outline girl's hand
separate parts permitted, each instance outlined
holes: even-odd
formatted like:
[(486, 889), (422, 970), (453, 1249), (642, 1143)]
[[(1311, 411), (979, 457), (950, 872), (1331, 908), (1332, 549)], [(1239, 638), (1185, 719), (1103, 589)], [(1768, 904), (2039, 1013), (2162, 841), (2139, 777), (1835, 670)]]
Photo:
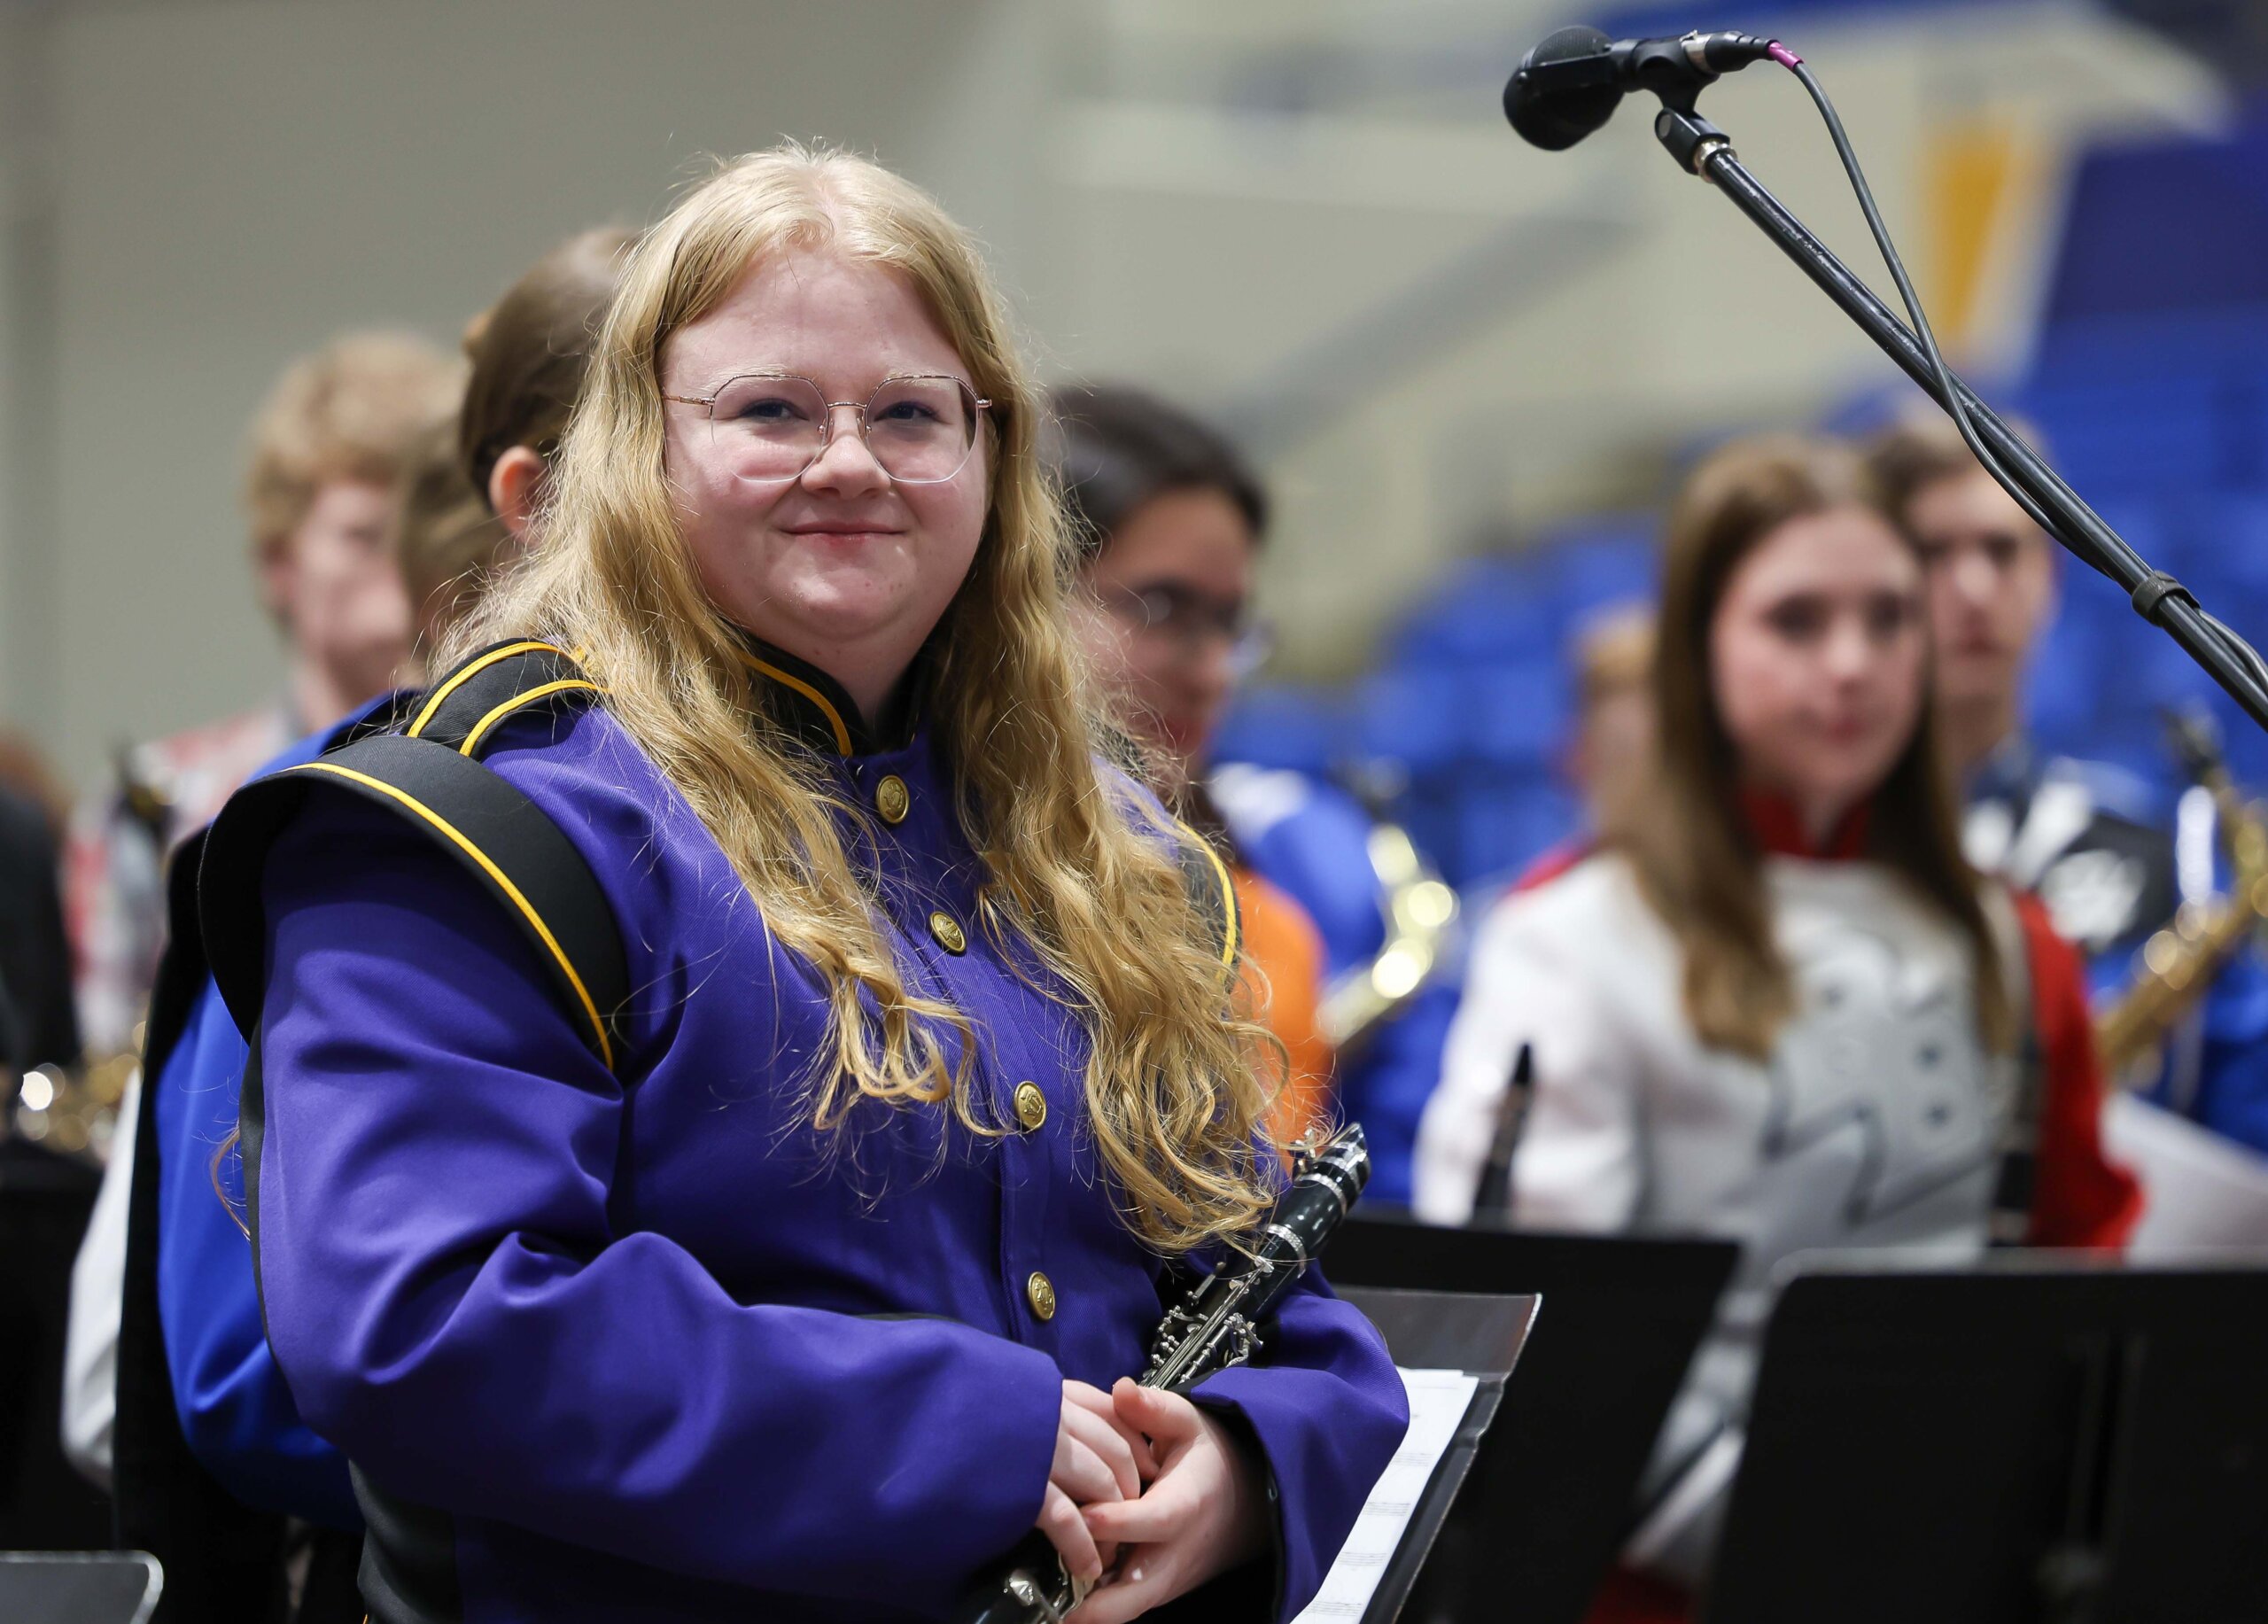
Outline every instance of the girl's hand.
[(1118, 1566), (1073, 1615), (1076, 1624), (1122, 1624), (1234, 1567), (1263, 1547), (1268, 1513), (1253, 1465), (1226, 1428), (1184, 1397), (1121, 1379), (1110, 1395), (1122, 1425), (1146, 1435), (1155, 1451), (1159, 1472), (1139, 1497), (1088, 1504), (1084, 1519), (1098, 1546), (1130, 1546)]
[(1148, 1438), (1122, 1419), (1112, 1395), (1083, 1381), (1066, 1379), (1062, 1385), (1065, 1396), (1110, 1426), (1128, 1444), (1140, 1483), (1146, 1486), (1159, 1474), (1160, 1464)]
[(1082, 1518), (1083, 1507), (1131, 1500), (1141, 1492), (1136, 1449), (1149, 1460), (1148, 1445), (1121, 1425), (1115, 1413), (1098, 1413), (1097, 1400), (1107, 1411), (1109, 1400), (1090, 1385), (1066, 1380), (1053, 1461), (1037, 1527), (1050, 1540), (1072, 1577), (1092, 1582), (1116, 1557), (1115, 1542), (1099, 1542)]

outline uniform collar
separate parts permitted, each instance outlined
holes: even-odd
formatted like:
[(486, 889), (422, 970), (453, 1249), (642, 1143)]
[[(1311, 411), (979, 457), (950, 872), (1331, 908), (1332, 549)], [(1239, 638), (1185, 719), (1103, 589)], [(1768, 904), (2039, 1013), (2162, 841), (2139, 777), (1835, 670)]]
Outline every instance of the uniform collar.
[(826, 671), (742, 630), (738, 635), (738, 657), (752, 676), (768, 716), (795, 738), (822, 756), (850, 758), (898, 748), (909, 742), (926, 708), (928, 671), (932, 664), (926, 649), (918, 656), (903, 689), (904, 696), (877, 725), (870, 723), (842, 685)]
[(1850, 861), (1864, 857), (1871, 815), (1871, 802), (1863, 801), (1848, 811), (1824, 839), (1815, 843), (1808, 838), (1794, 803), (1782, 795), (1747, 788), (1739, 793), (1743, 818), (1759, 847), (1766, 855), (1829, 861)]
[(2028, 736), (2020, 731), (2009, 734), (1971, 773), (1965, 789), (1967, 801), (1999, 800), (2020, 809), (2027, 805), (2043, 777), (2043, 765), (2036, 749)]

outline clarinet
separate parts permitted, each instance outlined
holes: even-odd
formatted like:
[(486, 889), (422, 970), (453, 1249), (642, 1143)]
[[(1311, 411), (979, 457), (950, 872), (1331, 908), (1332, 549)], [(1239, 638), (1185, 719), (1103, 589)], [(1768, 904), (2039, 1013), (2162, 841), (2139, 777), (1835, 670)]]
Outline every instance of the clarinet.
[[(1248, 1361), (1262, 1345), (1261, 1328), (1363, 1192), (1371, 1171), (1366, 1145), (1360, 1125), (1348, 1125), (1318, 1148), (1305, 1141), (1295, 1148), (1292, 1182), (1276, 1204), (1251, 1254), (1235, 1257), (1200, 1281), (1161, 1319), (1140, 1385), (1182, 1392), (1208, 1376)], [(1035, 1531), (976, 1582), (954, 1614), (954, 1624), (1059, 1624), (1084, 1597), (1086, 1587), (1071, 1579), (1045, 1536)]]
[(1512, 1210), (1512, 1165), (1534, 1098), (1534, 1045), (1523, 1041), (1518, 1051), (1504, 1097), (1500, 1103), (1489, 1150), (1474, 1201), (1474, 1216), (1509, 1218)]

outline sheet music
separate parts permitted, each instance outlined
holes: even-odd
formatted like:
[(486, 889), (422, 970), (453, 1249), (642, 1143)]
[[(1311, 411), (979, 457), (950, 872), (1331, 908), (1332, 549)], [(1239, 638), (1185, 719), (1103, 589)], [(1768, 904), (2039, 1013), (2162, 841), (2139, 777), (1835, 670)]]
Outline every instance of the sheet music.
[(1452, 1442), (1479, 1385), (1477, 1377), (1450, 1370), (1401, 1370), (1411, 1418), (1404, 1441), (1368, 1496), (1362, 1513), (1314, 1599), (1297, 1617), (1293, 1624), (1352, 1624), (1363, 1617), (1441, 1459)]

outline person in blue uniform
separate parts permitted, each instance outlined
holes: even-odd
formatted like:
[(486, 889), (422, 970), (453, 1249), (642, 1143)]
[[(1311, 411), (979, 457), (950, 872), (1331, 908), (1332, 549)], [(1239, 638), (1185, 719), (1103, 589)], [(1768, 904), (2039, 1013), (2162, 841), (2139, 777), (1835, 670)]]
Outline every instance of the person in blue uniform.
[[(1290, 770), (1231, 762), (1217, 765), (1208, 783), (1226, 827), (1255, 870), (1292, 896), (1313, 920), (1323, 942), (1326, 980), (1365, 974), (1388, 944), (1391, 901), (1369, 854), (1374, 820), (1363, 802), (1337, 784)], [(1363, 1123), (1371, 1150), (1374, 1171), (1365, 1198), (1376, 1206), (1410, 1204), (1418, 1126), (1440, 1076), (1442, 1052), (1459, 1000), (1458, 954), (1444, 953), (1425, 981), (1392, 1012), (1338, 1053), (1334, 1077), (1337, 1107), (1343, 1118)]]
[[(1963, 842), (1971, 863), (2039, 893), (2060, 932), (2086, 955), (2091, 991), (2099, 1009), (2123, 996), (2140, 971), (2143, 946), (2186, 903), (2207, 903), (2220, 882), (2212, 857), (2218, 836), (2209, 799), (2202, 792), (2185, 800), (2182, 820), (2195, 827), (2184, 844), (2197, 856), (2180, 861), (2176, 836), (2155, 822), (2137, 784), (2114, 766), (2046, 755), (2024, 728), (2021, 688), (2031, 656), (2054, 614), (2058, 556), (2054, 545), (1979, 465), (1950, 423), (1919, 422), (1890, 431), (1870, 447), (1874, 470), (1897, 517), (1927, 559), (1937, 657), (1937, 702), (1948, 757), (1968, 787)], [(2170, 1034), (2144, 1097), (2257, 1152), (2268, 1153), (2268, 960), (2254, 944), (2221, 963), (2203, 999)]]
[(633, 252), (557, 465), (542, 548), (484, 601), (433, 700), (532, 642), (572, 652), (568, 704), (482, 719), (485, 769), (562, 833), (606, 899), (624, 960), (619, 1006), (557, 995), (559, 944), (527, 897), (487, 882), (476, 842), (322, 762), (265, 850), (250, 971), (221, 975), (233, 1013), (255, 1036), (241, 1115), (256, 1267), (275, 1359), (309, 1426), (346, 1453), (369, 1527), (362, 1584), (374, 1620), (906, 1620), (943, 1617), (978, 1568), (1037, 1527), (1093, 1590), (1082, 1624), (1113, 1624), (1211, 1585), (1227, 1616), (1292, 1616), (1313, 1593), (1407, 1425), (1402, 1387), (1376, 1331), (1309, 1273), (1253, 1362), (1171, 1395), (1131, 1383), (1166, 1300), (1267, 1211), (1278, 1173), (1261, 1133), (1272, 1069), (1262, 1030), (1232, 1005), (1234, 930), (1219, 866), (1105, 758), (1064, 621), (1069, 540), (1034, 451), (1040, 408), (973, 244), (923, 193), (863, 159), (786, 148), (736, 161), (693, 191)]

